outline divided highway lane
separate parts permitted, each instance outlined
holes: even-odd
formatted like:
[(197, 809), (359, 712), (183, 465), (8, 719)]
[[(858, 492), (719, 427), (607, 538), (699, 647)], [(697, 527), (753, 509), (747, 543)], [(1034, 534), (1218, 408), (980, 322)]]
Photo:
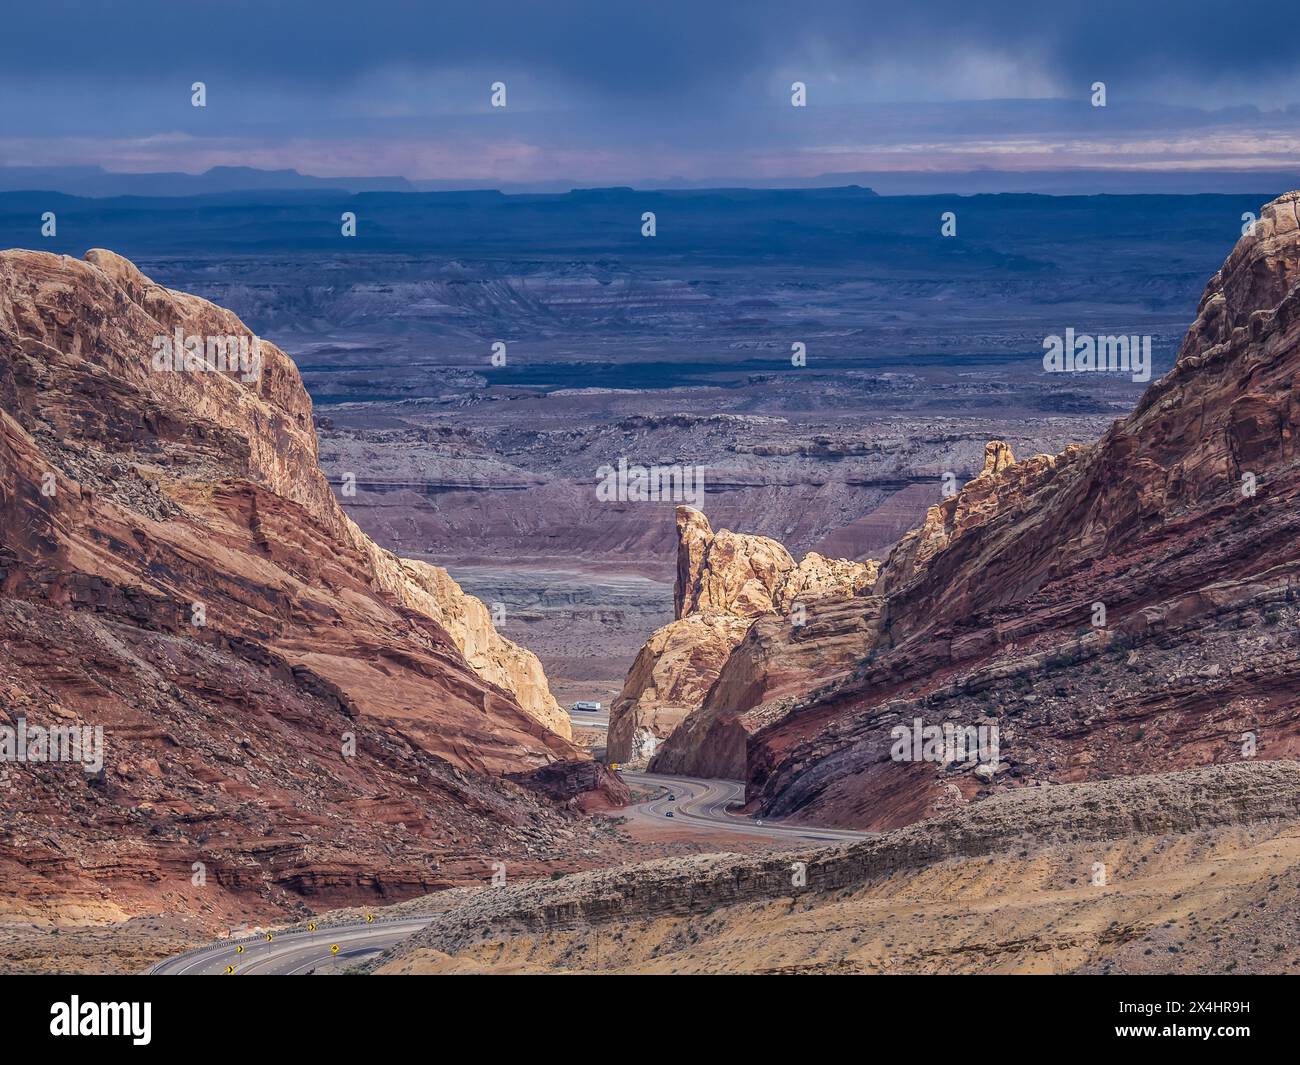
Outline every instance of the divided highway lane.
[[(263, 936), (226, 940), (156, 963), (148, 973), (163, 975), (302, 975), (323, 967), (354, 963), (368, 955), (387, 949), (425, 926), (432, 917), (413, 917), (333, 926), (315, 931), (299, 930), (276, 932), (268, 943)], [(744, 785), (738, 782), (623, 772), (623, 779), (632, 784), (663, 787), (668, 794), (630, 808), (629, 814), (662, 822), (680, 829), (719, 830), (791, 841), (842, 842), (864, 838), (871, 833), (773, 823), (763, 824), (728, 812), (729, 807), (743, 802)]]
[[(867, 838), (871, 833), (842, 829), (835, 829), (758, 821), (729, 813), (729, 806), (743, 804), (745, 786), (737, 781), (700, 779), (623, 771), (619, 774), (630, 784), (664, 787), (673, 798), (667, 796), (633, 807), (633, 813), (677, 826), (723, 828), (728, 832), (772, 838), (826, 842), (843, 842)], [(671, 810), (672, 818), (666, 816)]]

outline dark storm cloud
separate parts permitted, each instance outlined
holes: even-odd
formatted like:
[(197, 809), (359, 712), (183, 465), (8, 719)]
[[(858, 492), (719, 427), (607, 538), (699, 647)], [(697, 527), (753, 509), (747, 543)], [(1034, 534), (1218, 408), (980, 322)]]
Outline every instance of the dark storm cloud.
[[(895, 165), (904, 154), (916, 166), (1044, 166), (1063, 151), (1080, 165), (1279, 165), (1297, 146), (1300, 92), (1300, 20), (1294, 0), (1076, 2), (940, 0), (883, 3), (756, 0), (726, 4), (702, 0), (436, 3), (227, 0), (221, 2), (46, 0), (6, 10), (0, 42), (0, 164), (99, 163), (111, 169), (192, 171), (218, 164), (300, 168), (315, 173), (401, 173), (415, 177), (575, 177), (608, 182), (677, 175), (793, 176)], [(1089, 86), (1105, 80), (1111, 99), (1103, 118), (1087, 106)], [(508, 83), (511, 107), (493, 112), (487, 87), (497, 79)], [(788, 103), (792, 80), (808, 83), (809, 108), (796, 112)], [(191, 82), (208, 84), (209, 107), (190, 107)]]
[[(162, 84), (202, 66), (255, 85), (313, 87), (326, 90), (393, 66), (422, 70), (500, 66), (589, 91), (599, 98), (654, 100), (759, 76), (775, 67), (814, 60), (843, 72), (901, 60), (936, 66), (953, 53), (985, 51), (1033, 63), (1067, 83), (1107, 74), (1154, 95), (1188, 83), (1292, 77), (1300, 54), (1300, 17), (1293, 2), (1183, 0), (1063, 3), (951, 0), (882, 3), (671, 0), (634, 4), (595, 0), (548, 3), (489, 0), (451, 4), (434, 3), (225, 0), (221, 2), (48, 0), (8, 8), (0, 48), (0, 76), (12, 91), (26, 78)], [(925, 85), (915, 85), (911, 93), (924, 98)]]

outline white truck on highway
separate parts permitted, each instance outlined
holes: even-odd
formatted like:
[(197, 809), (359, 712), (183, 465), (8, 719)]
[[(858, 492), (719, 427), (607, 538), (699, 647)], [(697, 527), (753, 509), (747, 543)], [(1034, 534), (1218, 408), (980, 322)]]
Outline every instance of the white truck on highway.
[(580, 700), (572, 704), (570, 708), (570, 712), (575, 712), (598, 713), (602, 710), (602, 703), (595, 701)]

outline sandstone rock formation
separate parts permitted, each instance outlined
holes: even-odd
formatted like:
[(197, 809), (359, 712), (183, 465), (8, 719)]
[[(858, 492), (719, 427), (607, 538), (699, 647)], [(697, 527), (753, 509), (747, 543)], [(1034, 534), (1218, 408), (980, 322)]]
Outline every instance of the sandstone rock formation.
[(874, 583), (877, 563), (828, 559), (812, 551), (797, 565), (782, 545), (767, 537), (739, 534), (723, 529), (714, 534), (703, 512), (680, 505), (676, 511), (678, 547), (675, 611), (678, 618), (711, 610), (721, 610), (742, 618), (789, 611), (802, 599), (835, 598), (860, 594)]
[(400, 564), (407, 577), (419, 588), (428, 592), (437, 606), (424, 604), (449, 633), (469, 665), (483, 678), (513, 693), (524, 711), (558, 734), (571, 739), (572, 729), (568, 714), (551, 695), (541, 663), (535, 655), (501, 636), (494, 627), (488, 610), (480, 600), (465, 593), (445, 569), (414, 560), (401, 559)]
[(680, 618), (655, 631), (635, 659), (618, 698), (611, 706), (607, 751), (607, 760), (628, 766), (645, 767), (661, 741), (672, 733), (692, 710), (702, 704), (710, 688), (734, 647), (742, 640), (754, 619), (715, 610)]
[[(923, 526), (902, 539), (883, 564), (872, 594), (821, 611), (815, 641), (770, 622), (756, 624), (725, 665), (698, 720), (743, 745), (751, 805), (765, 814), (876, 828), (905, 824), (944, 808), (1028, 784), (1088, 780), (1255, 757), (1284, 760), (1300, 756), (1300, 644), (1295, 637), (1300, 611), (1300, 193), (1289, 193), (1265, 207), (1253, 234), (1244, 235), (1208, 286), (1171, 372), (1151, 384), (1137, 408), (1096, 443), (1016, 463), (1005, 447), (990, 444), (983, 472), (956, 495), (932, 507)], [(976, 774), (972, 765), (898, 761), (891, 757), (891, 731), (916, 722), (1000, 728), (1002, 761)], [(855, 662), (825, 674), (817, 663), (824, 648)], [(783, 679), (797, 670), (805, 675), (790, 688)]]
[(852, 673), (859, 665), (880, 620), (878, 600), (872, 597), (819, 602), (801, 627), (780, 616), (761, 617), (751, 624), (723, 663), (702, 702), (660, 748), (651, 767), (657, 772), (709, 778), (746, 779), (749, 737), (785, 716), (806, 695)]
[(637, 656), (619, 696), (611, 707), (607, 752), (609, 760), (637, 767), (647, 765), (658, 747), (694, 711), (701, 707), (724, 664), (759, 618), (801, 630), (825, 603), (862, 594), (876, 581), (877, 563), (829, 559), (811, 552), (798, 565), (782, 545), (766, 537), (733, 533), (725, 529), (714, 532), (703, 512), (681, 505), (676, 512), (678, 550), (674, 621), (656, 631)]
[[(84, 261), (25, 251), (0, 253), (0, 725), (104, 727), (104, 771), (89, 775), (78, 765), (30, 762), (1, 764), (0, 878), (11, 905), (85, 905), (88, 912), (124, 912), (169, 898), (212, 908), (320, 893), (336, 896), (414, 891), (461, 877), (478, 853), (524, 853), (529, 836), (559, 829), (558, 815), (526, 791), (488, 777), (579, 757), (535, 658), (493, 633), (485, 609), (438, 569), (401, 560), (374, 544), (343, 514), (318, 466), (311, 407), (292, 360), (263, 340), (257, 372), (157, 368), (155, 337), (250, 337), (231, 312), (154, 284), (119, 255), (93, 250)], [(216, 892), (191, 887), (196, 862)]]

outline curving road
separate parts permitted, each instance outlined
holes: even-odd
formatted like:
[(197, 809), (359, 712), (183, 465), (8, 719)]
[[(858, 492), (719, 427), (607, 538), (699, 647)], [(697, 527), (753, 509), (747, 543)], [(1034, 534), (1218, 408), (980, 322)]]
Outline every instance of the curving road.
[[(319, 971), (339, 971), (393, 945), (424, 927), (433, 917), (414, 917), (339, 925), (312, 931), (303, 928), (274, 933), (269, 943), (264, 935), (224, 940), (157, 963), (147, 971), (151, 974), (180, 975), (301, 975)], [(869, 833), (755, 821), (729, 812), (729, 807), (743, 802), (744, 785), (738, 782), (623, 772), (621, 777), (631, 784), (663, 788), (664, 795), (629, 808), (628, 815), (687, 830), (694, 828), (794, 841), (841, 842), (865, 838)]]
[(270, 943), (262, 936), (225, 940), (163, 961), (150, 968), (149, 974), (178, 975), (302, 975), (323, 967), (340, 971), (363, 957), (386, 949), (424, 927), (431, 917), (418, 917), (332, 926), (312, 932), (305, 930), (275, 932)]
[(700, 779), (623, 771), (619, 774), (626, 783), (662, 787), (668, 794), (631, 808), (629, 814), (681, 827), (723, 828), (728, 832), (776, 839), (824, 842), (844, 842), (866, 838), (870, 833), (851, 830), (792, 825), (780, 822), (763, 822), (729, 812), (730, 807), (743, 805), (744, 784), (736, 781)]

